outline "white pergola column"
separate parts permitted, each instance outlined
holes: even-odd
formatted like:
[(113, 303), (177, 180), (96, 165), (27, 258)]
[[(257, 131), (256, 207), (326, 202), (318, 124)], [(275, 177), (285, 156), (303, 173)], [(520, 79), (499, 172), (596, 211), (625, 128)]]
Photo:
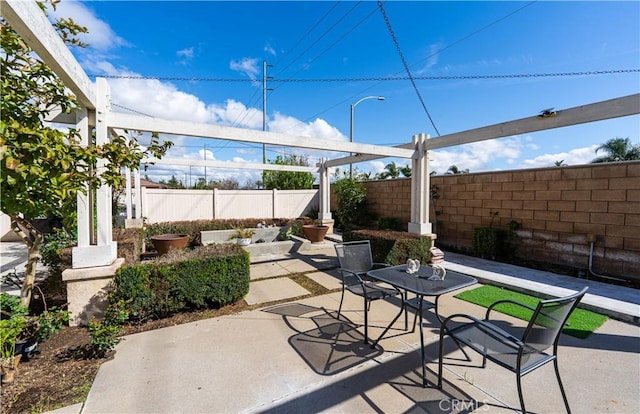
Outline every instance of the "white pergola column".
[[(80, 245), (73, 250), (72, 263), (73, 268), (81, 268), (111, 265), (117, 259), (117, 243), (113, 241), (112, 232), (112, 195), (111, 186), (103, 185), (96, 192), (97, 243), (97, 245)], [(96, 124), (95, 128), (96, 146), (108, 143), (109, 88), (105, 78), (97, 78), (96, 83)], [(90, 206), (78, 203), (78, 217), (88, 215), (90, 222), (92, 217)], [(105, 160), (99, 160), (96, 167), (96, 173), (100, 174), (105, 168)]]
[(432, 230), (432, 225), (429, 221), (429, 205), (430, 185), (428, 169), (428, 158), (425, 144), (429, 136), (424, 134), (420, 134), (412, 136), (412, 141), (416, 150), (417, 157), (412, 159), (411, 192), (411, 222), (408, 223), (408, 231), (415, 234), (424, 235), (431, 234)]
[[(85, 192), (77, 192), (77, 238), (78, 246), (82, 247), (86, 247), (90, 245), (91, 237), (91, 230), (92, 207), (89, 186), (85, 184), (84, 186)], [(90, 130), (88, 112), (86, 108), (83, 107), (76, 111), (76, 129), (79, 133), (82, 147), (87, 147), (89, 143)]]
[(321, 220), (323, 224), (328, 223), (332, 225), (333, 221), (330, 209), (330, 184), (329, 169), (327, 166), (327, 158), (322, 158), (318, 164), (319, 170), (319, 207), (318, 218)]

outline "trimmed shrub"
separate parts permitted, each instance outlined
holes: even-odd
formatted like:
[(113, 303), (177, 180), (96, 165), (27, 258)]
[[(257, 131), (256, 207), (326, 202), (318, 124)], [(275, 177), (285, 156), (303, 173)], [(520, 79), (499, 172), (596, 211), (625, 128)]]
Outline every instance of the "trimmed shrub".
[(507, 231), (501, 228), (487, 227), (473, 229), (473, 249), (475, 254), (483, 258), (494, 260), (503, 256), (506, 249)]
[(356, 230), (343, 233), (343, 241), (370, 240), (373, 260), (375, 262), (387, 263), (393, 265), (398, 265), (406, 263), (408, 258), (419, 259), (422, 264), (428, 264), (431, 258), (430, 251), (432, 243), (429, 237), (404, 232), (394, 231), (364, 230)]
[(114, 290), (110, 294), (110, 303), (124, 303), (130, 320), (141, 320), (167, 317), (180, 311), (228, 304), (240, 300), (248, 293), (250, 265), (249, 254), (239, 246), (232, 244), (220, 244), (196, 248), (190, 251), (172, 251), (156, 260), (119, 269), (116, 274)]

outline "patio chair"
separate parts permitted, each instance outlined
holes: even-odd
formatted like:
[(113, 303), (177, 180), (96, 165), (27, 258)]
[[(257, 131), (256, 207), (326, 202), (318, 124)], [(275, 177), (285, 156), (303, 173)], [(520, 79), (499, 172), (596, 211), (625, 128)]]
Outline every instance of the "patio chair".
[[(557, 360), (557, 351), (560, 334), (570, 315), (584, 295), (588, 288), (584, 287), (580, 292), (564, 297), (545, 300), (541, 300), (535, 308), (521, 303), (508, 300), (496, 301), (487, 310), (483, 321), (469, 315), (455, 314), (443, 320), (440, 330), (438, 379), (438, 388), (442, 388), (443, 352), (443, 340), (445, 335), (449, 335), (456, 343), (466, 345), (483, 356), (482, 368), (486, 367), (486, 358), (516, 374), (518, 394), (522, 411), (526, 413), (521, 384), (521, 377), (553, 360), (559, 386), (567, 412), (571, 412), (560, 376)], [(521, 336), (507, 332), (489, 321), (490, 313), (497, 304), (509, 303), (529, 309), (533, 312), (532, 317)], [(546, 351), (552, 347), (552, 352)]]
[(368, 344), (368, 311), (372, 301), (383, 299), (392, 296), (402, 295), (401, 291), (393, 287), (386, 287), (378, 285), (367, 279), (366, 274), (369, 270), (390, 265), (379, 263), (374, 263), (372, 257), (370, 244), (369, 240), (339, 243), (334, 245), (339, 264), (339, 268), (342, 280), (342, 293), (338, 313), (338, 320), (340, 317), (345, 290), (362, 297), (364, 301), (364, 343)]

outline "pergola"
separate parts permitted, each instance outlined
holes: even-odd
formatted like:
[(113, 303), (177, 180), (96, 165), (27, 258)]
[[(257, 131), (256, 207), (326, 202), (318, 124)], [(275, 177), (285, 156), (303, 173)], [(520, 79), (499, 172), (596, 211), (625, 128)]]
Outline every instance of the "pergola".
[[(81, 134), (83, 145), (88, 145), (91, 128), (95, 128), (96, 145), (107, 143), (112, 134), (122, 135), (122, 129), (191, 136), (206, 139), (217, 139), (342, 152), (356, 154), (331, 160), (323, 159), (314, 167), (289, 166), (255, 163), (238, 163), (209, 160), (198, 161), (188, 160), (189, 165), (224, 168), (248, 168), (252, 169), (314, 172), (319, 174), (320, 195), (319, 218), (324, 221), (331, 221), (330, 200), (329, 168), (387, 157), (412, 159), (411, 194), (411, 220), (408, 226), (409, 233), (430, 234), (432, 230), (429, 220), (429, 194), (428, 151), (436, 149), (503, 137), (632, 115), (640, 114), (640, 93), (604, 101), (556, 111), (556, 117), (542, 117), (534, 116), (447, 135), (434, 139), (424, 134), (415, 134), (408, 143), (394, 147), (336, 141), (313, 137), (303, 137), (277, 133), (127, 114), (111, 111), (107, 79), (98, 78), (94, 85), (34, 1), (16, 0), (1, 0), (3, 17), (25, 41), (54, 71), (77, 97), (82, 107), (74, 114), (55, 114), (50, 120), (73, 125)], [(105, 185), (98, 190), (95, 201), (97, 216), (97, 244), (91, 242), (92, 209), (88, 195), (78, 194), (78, 245), (73, 252), (73, 268), (110, 266), (117, 258), (116, 244), (112, 239), (111, 187)], [(186, 161), (181, 159), (147, 159), (159, 165), (184, 165)], [(131, 194), (130, 172), (127, 172), (127, 193)], [(139, 188), (140, 176), (136, 170), (135, 181)]]

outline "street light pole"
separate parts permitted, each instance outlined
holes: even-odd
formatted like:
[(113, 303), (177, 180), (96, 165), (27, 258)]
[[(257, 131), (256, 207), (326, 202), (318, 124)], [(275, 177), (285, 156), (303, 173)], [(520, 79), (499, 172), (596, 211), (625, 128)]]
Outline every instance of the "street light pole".
[[(376, 99), (381, 101), (385, 99), (384, 97), (380, 96), (368, 96), (363, 98), (362, 98), (350, 106), (350, 142), (353, 143), (354, 133), (354, 110), (357, 105), (366, 100), (371, 99)], [(350, 162), (349, 174), (350, 172), (349, 177), (352, 178), (353, 176), (353, 166)], [(351, 152), (350, 155), (354, 155)]]

